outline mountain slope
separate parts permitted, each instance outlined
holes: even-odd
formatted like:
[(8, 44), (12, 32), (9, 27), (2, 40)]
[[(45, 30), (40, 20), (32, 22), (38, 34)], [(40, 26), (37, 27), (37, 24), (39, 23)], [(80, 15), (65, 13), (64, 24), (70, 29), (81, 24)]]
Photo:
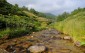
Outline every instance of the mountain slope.
[(55, 19), (56, 16), (50, 13), (45, 13), (45, 15), (46, 15), (48, 19)]
[(13, 5), (9, 3), (5, 0), (0, 0), (0, 5), (4, 5), (2, 6), (0, 6), (0, 37), (7, 36), (9, 36), (11, 38), (18, 36), (19, 37), (21, 35), (29, 34), (35, 31), (37, 31), (41, 30), (46, 29), (47, 25), (49, 24), (49, 20), (46, 18), (43, 17), (45, 16), (39, 17), (41, 16), (37, 16), (39, 15), (35, 13), (39, 13), (37, 11), (33, 10), (31, 11), (29, 10), (25, 7), (19, 7), (17, 4)]

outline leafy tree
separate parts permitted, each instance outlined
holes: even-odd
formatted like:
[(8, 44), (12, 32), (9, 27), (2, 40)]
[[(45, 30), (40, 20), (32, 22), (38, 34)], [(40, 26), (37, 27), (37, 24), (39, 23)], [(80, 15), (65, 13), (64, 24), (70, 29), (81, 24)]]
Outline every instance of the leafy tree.
[(69, 13), (65, 12), (62, 14), (57, 16), (57, 22), (62, 21), (68, 17), (69, 15)]
[(15, 4), (15, 5), (11, 7), (11, 14), (17, 14), (17, 13), (19, 10), (19, 8), (17, 4)]
[(71, 15), (74, 15), (80, 12), (81, 12), (85, 11), (85, 8), (77, 8), (79, 9), (75, 9), (72, 13), (71, 11)]
[(30, 12), (31, 12), (35, 14), (37, 14), (37, 10), (36, 12), (32, 7), (30, 10)]
[(22, 10), (29, 11), (27, 7), (24, 6), (20, 9)]
[(0, 0), (0, 7), (4, 7), (6, 4), (7, 3), (6, 0)]
[(0, 0), (0, 14), (5, 14), (5, 15), (10, 13), (10, 12), (12, 5), (10, 4), (5, 0)]

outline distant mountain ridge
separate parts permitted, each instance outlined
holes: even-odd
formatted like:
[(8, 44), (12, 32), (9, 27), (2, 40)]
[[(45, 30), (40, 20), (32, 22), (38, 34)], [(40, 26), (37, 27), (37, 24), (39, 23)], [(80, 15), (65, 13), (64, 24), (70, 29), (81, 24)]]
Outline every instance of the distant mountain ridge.
[(50, 19), (55, 19), (56, 16), (50, 13), (43, 13)]

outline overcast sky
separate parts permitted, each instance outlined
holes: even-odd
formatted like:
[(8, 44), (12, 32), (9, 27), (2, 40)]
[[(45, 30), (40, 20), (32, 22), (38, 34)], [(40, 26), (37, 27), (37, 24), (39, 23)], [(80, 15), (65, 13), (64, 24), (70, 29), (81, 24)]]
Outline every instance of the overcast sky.
[(60, 14), (66, 11), (67, 12), (69, 12), (74, 11), (72, 10), (79, 8), (77, 7), (82, 7), (80, 8), (85, 7), (85, 0), (7, 0), (9, 3), (14, 4), (18, 4), (20, 6), (25, 6), (29, 8), (33, 8), (38, 11), (43, 12), (55, 14), (55, 15)]

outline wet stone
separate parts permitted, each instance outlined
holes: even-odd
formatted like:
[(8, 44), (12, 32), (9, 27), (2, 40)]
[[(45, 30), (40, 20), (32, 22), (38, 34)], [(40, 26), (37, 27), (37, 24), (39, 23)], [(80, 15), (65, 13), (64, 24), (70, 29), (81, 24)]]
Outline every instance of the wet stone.
[(46, 48), (45, 46), (40, 44), (41, 45), (37, 44), (39, 45), (30, 46), (28, 49), (28, 51), (33, 52), (31, 53), (36, 53), (43, 52), (47, 49)]

